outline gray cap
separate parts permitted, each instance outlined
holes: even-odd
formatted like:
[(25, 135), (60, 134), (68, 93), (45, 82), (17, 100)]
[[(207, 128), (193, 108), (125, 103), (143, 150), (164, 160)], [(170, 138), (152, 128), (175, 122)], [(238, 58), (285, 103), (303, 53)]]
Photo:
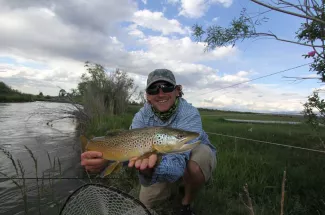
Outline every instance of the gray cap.
[(174, 85), (176, 85), (176, 81), (174, 75), (170, 70), (166, 69), (157, 69), (148, 74), (147, 85), (146, 89), (152, 84), (155, 82), (160, 81), (165, 81), (170, 83)]

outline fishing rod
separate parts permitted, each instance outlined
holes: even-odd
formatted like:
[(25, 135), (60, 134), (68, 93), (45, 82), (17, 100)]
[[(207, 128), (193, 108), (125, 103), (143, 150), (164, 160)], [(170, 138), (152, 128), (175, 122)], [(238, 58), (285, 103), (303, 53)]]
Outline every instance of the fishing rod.
[(15, 179), (20, 180), (24, 179), (31, 180), (47, 180), (51, 179), (60, 180), (70, 180), (83, 179), (96, 180), (98, 179), (103, 180), (112, 179), (116, 180), (123, 179), (132, 179), (132, 177), (118, 177), (100, 178), (89, 178), (71, 177), (61, 177), (63, 178), (51, 177), (44, 178), (42, 177), (24, 177), (26, 178), (20, 177), (8, 177), (10, 178), (4, 177), (0, 177), (0, 180), (11, 180)]

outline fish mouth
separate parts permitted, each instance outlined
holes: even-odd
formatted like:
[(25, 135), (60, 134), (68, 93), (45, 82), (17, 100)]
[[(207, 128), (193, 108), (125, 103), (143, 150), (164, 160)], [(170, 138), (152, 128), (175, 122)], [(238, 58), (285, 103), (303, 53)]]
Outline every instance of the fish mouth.
[(175, 153), (181, 153), (189, 151), (193, 149), (200, 144), (201, 144), (201, 141), (199, 140), (193, 143), (180, 145), (182, 146), (179, 148), (174, 149), (168, 153), (166, 154)]
[(180, 143), (181, 144), (183, 145), (190, 141), (195, 139), (200, 136), (200, 134), (196, 132), (186, 132), (188, 133), (184, 135), (187, 137), (181, 138)]
[(186, 151), (192, 148), (194, 148), (194, 145), (196, 145), (200, 143), (200, 141), (199, 140), (193, 143), (187, 143), (199, 137), (200, 135), (199, 133), (195, 132), (186, 132), (185, 137), (184, 137), (180, 139), (178, 145), (177, 143), (178, 148), (177, 146), (173, 151), (181, 151), (185, 150)]

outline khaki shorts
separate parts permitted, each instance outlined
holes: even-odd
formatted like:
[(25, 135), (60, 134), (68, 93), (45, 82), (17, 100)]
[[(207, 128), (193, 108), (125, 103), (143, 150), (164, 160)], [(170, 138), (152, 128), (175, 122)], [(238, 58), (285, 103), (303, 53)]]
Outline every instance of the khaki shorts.
[[(140, 190), (139, 199), (145, 206), (150, 208), (157, 202), (165, 200), (170, 197), (172, 192), (173, 188), (177, 188), (177, 184), (182, 183), (179, 181), (175, 183), (166, 183), (168, 182), (161, 183), (157, 183), (147, 187), (141, 186)], [(190, 160), (195, 161), (199, 166), (205, 178), (206, 183), (209, 180), (216, 165), (216, 157), (212, 153), (210, 147), (204, 144), (201, 144), (194, 148), (191, 152)]]

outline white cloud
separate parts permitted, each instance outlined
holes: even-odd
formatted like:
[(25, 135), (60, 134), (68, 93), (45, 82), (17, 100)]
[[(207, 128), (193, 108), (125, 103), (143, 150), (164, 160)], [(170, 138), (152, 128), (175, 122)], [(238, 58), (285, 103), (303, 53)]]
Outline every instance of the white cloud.
[(179, 3), (180, 0), (166, 0), (168, 4), (175, 4)]
[(135, 24), (130, 24), (132, 25), (128, 26), (128, 32), (129, 30), (128, 34), (134, 37), (140, 38), (144, 38), (145, 37), (144, 33), (140, 30), (139, 30), (137, 25)]
[(209, 52), (204, 52), (204, 43), (200, 42), (200, 43), (193, 42), (189, 37), (185, 37), (178, 39), (172, 39), (165, 37), (154, 36), (150, 36), (140, 41), (145, 45), (146, 45), (151, 53), (154, 54), (157, 59), (165, 60), (172, 59), (175, 61), (188, 62), (188, 63), (193, 62), (200, 62), (216, 60), (222, 59), (236, 54), (237, 48), (233, 48), (229, 46), (217, 48)]
[(220, 4), (224, 6), (225, 7), (230, 7), (232, 5), (233, 1), (234, 0), (210, 0), (210, 3), (213, 4)]
[(140, 0), (144, 3), (142, 4), (147, 4), (147, 0)]
[(232, 0), (181, 0), (181, 6), (179, 14), (180, 15), (191, 18), (198, 18), (204, 16), (204, 13), (208, 10), (211, 5), (216, 4), (220, 4), (225, 7), (229, 7), (232, 3)]
[(234, 110), (241, 111), (266, 112), (289, 111), (298, 112), (302, 111), (302, 107), (301, 103), (305, 101), (304, 93), (296, 93), (288, 98), (288, 95), (282, 95), (283, 90), (281, 86), (277, 86), (278, 89), (270, 90), (269, 86), (261, 85), (250, 84), (250, 88), (243, 88), (239, 86), (235, 88), (229, 88), (229, 89), (216, 92), (211, 91), (205, 94), (205, 99), (195, 99), (195, 97), (190, 98), (194, 104), (201, 107), (212, 108), (218, 107), (218, 109)]
[(205, 0), (182, 0), (181, 3), (181, 9), (179, 15), (181, 15), (192, 18), (197, 18), (201, 17), (205, 13), (208, 8), (208, 5), (207, 5)]
[(217, 22), (219, 19), (219, 17), (214, 17), (212, 20), (212, 22)]
[(132, 21), (141, 26), (144, 27), (148, 28), (152, 30), (161, 32), (165, 35), (167, 35), (173, 33), (186, 34), (187, 32), (184, 28), (183, 30), (181, 23), (175, 19), (169, 19), (165, 18), (163, 13), (161, 12), (153, 12), (149, 10), (145, 9), (146, 10), (140, 10), (135, 12)]

